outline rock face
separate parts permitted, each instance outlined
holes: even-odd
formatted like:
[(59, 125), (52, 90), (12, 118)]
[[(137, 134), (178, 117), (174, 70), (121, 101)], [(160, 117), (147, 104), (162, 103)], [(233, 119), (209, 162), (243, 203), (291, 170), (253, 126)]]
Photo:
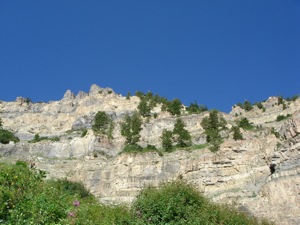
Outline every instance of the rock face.
[[(21, 140), (20, 143), (0, 144), (0, 161), (14, 161), (18, 159), (34, 161), (37, 167), (47, 171), (49, 177), (56, 178), (66, 177), (71, 180), (82, 181), (89, 190), (104, 202), (125, 202), (130, 203), (145, 185), (154, 185), (175, 179), (185, 179), (214, 201), (219, 202), (231, 202), (237, 204), (238, 208), (256, 216), (269, 218), (278, 224), (300, 224), (300, 99), (290, 102), (285, 102), (285, 108), (278, 104), (278, 100), (275, 96), (262, 103), (266, 111), (256, 108), (247, 112), (236, 105), (230, 114), (222, 114), (228, 123), (228, 128), (236, 124), (236, 120), (246, 117), (258, 127), (250, 131), (243, 131), (244, 140), (233, 141), (232, 135), (228, 130), (224, 132), (224, 141), (217, 153), (210, 152), (208, 148), (204, 148), (190, 151), (180, 150), (170, 153), (165, 153), (161, 156), (154, 152), (135, 154), (119, 154), (123, 147), (125, 139), (120, 135), (120, 124), (126, 114), (131, 114), (136, 110), (140, 100), (137, 96), (133, 96), (128, 99), (115, 93), (109, 88), (102, 88), (93, 84), (89, 93), (79, 92), (76, 96), (68, 89), (62, 100), (46, 103), (32, 103), (23, 98), (19, 98), (14, 102), (0, 102), (1, 117), (5, 128), (14, 131)], [(156, 107), (157, 118), (145, 119), (142, 127), (140, 145), (145, 147), (149, 144), (161, 147), (160, 138), (163, 129), (172, 130), (177, 118), (161, 111), (160, 107)], [(204, 131), (201, 125), (202, 118), (208, 116), (208, 112), (190, 115), (184, 112), (181, 117), (191, 135), (194, 144), (205, 144), (206, 140)], [(112, 117), (115, 124), (113, 132), (114, 139), (110, 139), (105, 135), (95, 135), (91, 129), (94, 117), (98, 111), (104, 111)], [(41, 136), (46, 136), (50, 137), (59, 136), (60, 141), (54, 142), (47, 140), (35, 143), (28, 143), (37, 133)], [(287, 120), (276, 121), (277, 115), (292, 115)], [(83, 129), (87, 129), (87, 134), (82, 136)]]

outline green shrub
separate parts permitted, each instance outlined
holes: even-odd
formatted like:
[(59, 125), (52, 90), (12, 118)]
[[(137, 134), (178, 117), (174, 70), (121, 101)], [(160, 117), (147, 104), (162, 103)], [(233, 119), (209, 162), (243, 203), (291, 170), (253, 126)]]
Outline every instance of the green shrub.
[(287, 116), (283, 115), (278, 115), (276, 119), (277, 122), (284, 120), (292, 116), (289, 114), (285, 115)]
[(94, 122), (92, 126), (93, 131), (97, 133), (108, 134), (108, 132), (113, 126), (113, 122), (111, 117), (104, 112), (102, 111), (98, 111), (96, 115), (95, 114)]
[(126, 96), (126, 99), (129, 100), (131, 96), (131, 93), (129, 91)]
[(0, 127), (0, 143), (4, 144), (8, 144), (11, 141), (15, 142), (15, 143), (20, 141), (18, 137), (17, 137), (11, 132), (7, 130), (1, 129)]
[(167, 111), (171, 113), (173, 115), (179, 115), (181, 114), (182, 104), (180, 100), (176, 98), (176, 99), (173, 100), (167, 103)]
[(263, 107), (262, 103), (260, 102), (253, 104), (255, 105), (260, 109), (264, 108)]
[[(158, 188), (151, 186), (144, 188), (137, 197), (133, 204), (131, 209), (132, 219), (131, 224), (139, 224), (154, 225), (161, 224), (184, 225), (191, 225), (206, 224), (215, 225), (219, 224), (228, 225), (257, 225), (261, 223), (254, 217), (249, 217), (244, 214), (237, 211), (233, 206), (227, 205), (218, 205), (211, 202), (206, 198), (192, 186), (181, 180), (178, 180), (168, 183), (161, 184)], [(266, 222), (263, 224), (271, 224)]]
[(252, 102), (250, 102), (246, 100), (245, 99), (244, 103), (237, 103), (238, 106), (246, 111), (251, 111), (253, 108), (252, 104), (250, 103)]
[(271, 134), (274, 134), (276, 138), (280, 138), (280, 134), (276, 131), (274, 127), (272, 127), (271, 130)]
[(246, 130), (250, 130), (254, 128), (254, 127), (249, 121), (247, 118), (242, 118), (242, 119), (238, 121), (238, 127), (242, 128)]
[(44, 136), (40, 137), (39, 134), (35, 134), (34, 138), (33, 139), (33, 140), (27, 142), (31, 143), (35, 143), (45, 140), (49, 140), (55, 142), (59, 141), (61, 139), (58, 137), (46, 137)]
[(300, 96), (296, 95), (292, 97), (288, 97), (287, 96), (286, 101), (290, 101), (288, 102), (292, 101), (296, 101), (299, 97)]
[(138, 109), (141, 116), (146, 117), (150, 116), (151, 114), (151, 108), (148, 101), (144, 98), (140, 101), (140, 102), (138, 106)]
[(206, 106), (204, 105), (198, 105), (196, 101), (195, 103), (190, 103), (190, 104), (189, 108), (188, 106), (186, 110), (191, 114), (196, 113), (200, 113), (208, 110)]
[(65, 178), (64, 179), (52, 180), (47, 181), (50, 186), (63, 192), (69, 195), (80, 196), (78, 197), (83, 198), (91, 196), (90, 192), (86, 189), (82, 183), (70, 181)]
[(142, 190), (133, 203), (131, 209), (122, 205), (116, 206), (103, 205), (85, 189), (81, 183), (72, 182), (65, 179), (61, 180), (44, 180), (45, 172), (28, 167), (26, 162), (18, 161), (15, 165), (0, 163), (0, 223), (8, 225), (17, 224), (61, 224), (110, 225), (142, 225), (171, 224), (176, 225), (185, 224), (189, 225), (208, 224), (215, 225), (219, 224), (228, 225), (248, 225), (271, 224), (268, 222), (260, 223), (253, 217), (249, 217), (244, 214), (237, 211), (231, 206), (213, 204), (192, 186), (181, 180), (163, 184), (158, 187), (147, 187)]
[(243, 136), (239, 128), (240, 127), (234, 126), (233, 126), (231, 130), (232, 130), (233, 134), (233, 139), (236, 140), (242, 140), (243, 138)]
[(170, 152), (172, 150), (173, 146), (172, 135), (172, 131), (167, 131), (169, 130), (164, 129), (162, 133), (161, 139), (162, 143), (162, 147), (166, 150), (164, 151)]
[(84, 129), (82, 129), (81, 137), (85, 137), (88, 131), (85, 127)]

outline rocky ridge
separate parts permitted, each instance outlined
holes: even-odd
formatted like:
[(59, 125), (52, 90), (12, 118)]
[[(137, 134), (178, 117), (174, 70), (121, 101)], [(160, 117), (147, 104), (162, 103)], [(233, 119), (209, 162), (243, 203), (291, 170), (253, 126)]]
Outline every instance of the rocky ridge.
[[(131, 202), (142, 187), (148, 184), (156, 185), (162, 182), (182, 178), (192, 183), (203, 193), (218, 202), (233, 202), (242, 210), (260, 217), (266, 217), (274, 221), (278, 224), (300, 224), (300, 99), (286, 103), (285, 109), (279, 104), (277, 97), (271, 97), (262, 104), (265, 110), (260, 109), (256, 106), (249, 112), (236, 105), (229, 114), (222, 114), (228, 123), (228, 129), (223, 132), (224, 141), (217, 153), (213, 153), (207, 148), (190, 151), (180, 150), (170, 153), (165, 153), (161, 156), (154, 152), (135, 154), (119, 154), (124, 146), (125, 140), (120, 133), (120, 125), (126, 114), (132, 114), (136, 109), (141, 99), (135, 96), (128, 98), (114, 93), (112, 89), (92, 85), (88, 93), (80, 92), (75, 96), (69, 89), (61, 100), (45, 103), (32, 103), (21, 97), (17, 98), (14, 102), (0, 102), (0, 113), (5, 129), (12, 130), (21, 139), (19, 143), (0, 144), (0, 161), (13, 161), (20, 159), (31, 161), (40, 169), (45, 169), (48, 173), (49, 177), (58, 178), (66, 177), (71, 180), (82, 181), (89, 190), (105, 202)], [(161, 147), (160, 138), (163, 128), (172, 129), (177, 118), (161, 110), (159, 106), (152, 110), (159, 116), (144, 121), (142, 129), (140, 145), (145, 146), (149, 144)], [(200, 121), (208, 115), (208, 111), (198, 114), (189, 114), (183, 110), (181, 117), (192, 136), (193, 144), (206, 144), (206, 137)], [(103, 111), (112, 116), (115, 126), (112, 140), (103, 135), (95, 135), (91, 129), (94, 117), (98, 111)], [(243, 131), (244, 140), (233, 141), (230, 129), (237, 121), (245, 116), (257, 127), (250, 131)], [(58, 136), (61, 141), (55, 142), (48, 140), (35, 143), (27, 143), (36, 135), (52, 137)], [(278, 115), (292, 115), (283, 121), (276, 121)], [(82, 129), (88, 129), (87, 135), (81, 137)]]

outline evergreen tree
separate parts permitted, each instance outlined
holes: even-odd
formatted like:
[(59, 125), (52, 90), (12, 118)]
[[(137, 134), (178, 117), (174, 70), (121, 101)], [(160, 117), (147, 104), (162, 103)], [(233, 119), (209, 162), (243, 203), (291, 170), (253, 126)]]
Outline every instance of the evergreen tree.
[(200, 113), (206, 111), (207, 111), (207, 107), (205, 105), (201, 105), (199, 106), (195, 100), (195, 103), (190, 103), (190, 105), (191, 106), (187, 107), (187, 111), (190, 113)]
[(92, 128), (95, 132), (99, 132), (105, 134), (106, 134), (108, 130), (109, 130), (111, 126), (113, 126), (112, 120), (111, 117), (104, 112), (103, 111), (99, 111), (96, 115), (94, 119), (94, 123), (92, 127)]
[(212, 110), (211, 112), (210, 110), (209, 116), (204, 118), (201, 123), (201, 124), (204, 129), (207, 136), (206, 137), (207, 142), (212, 144), (211, 151), (217, 151), (219, 148), (219, 146), (222, 142), (221, 136), (220, 136), (219, 132), (226, 127), (226, 122), (223, 117), (220, 117), (217, 110)]
[(150, 116), (151, 111), (151, 107), (149, 106), (148, 102), (144, 97), (140, 102), (138, 106), (139, 112), (141, 116), (146, 117)]
[(162, 147), (168, 152), (170, 152), (171, 151), (173, 146), (172, 145), (172, 132), (165, 129), (164, 129), (162, 133), (161, 139), (162, 143)]
[(126, 115), (124, 122), (121, 125), (121, 135), (125, 136), (126, 140), (126, 143), (130, 145), (136, 145), (140, 138), (141, 137), (139, 133), (142, 129), (141, 127), (142, 123), (142, 121), (138, 113), (135, 112), (132, 116)]
[(175, 99), (171, 101), (167, 104), (167, 111), (171, 113), (173, 115), (180, 115), (181, 113), (182, 104), (180, 100), (176, 98), (177, 99)]
[(238, 127), (242, 128), (246, 130), (250, 130), (254, 127), (253, 126), (249, 121), (247, 118), (243, 118), (239, 121), (238, 122)]
[(233, 135), (233, 139), (236, 140), (242, 140), (243, 138), (242, 134), (239, 128), (240, 127), (234, 126), (232, 127)]
[(244, 109), (247, 111), (251, 111), (253, 108), (252, 104), (248, 101), (246, 100), (244, 103)]
[(178, 118), (174, 126), (173, 133), (175, 135), (177, 135), (177, 145), (180, 147), (186, 147), (191, 145), (191, 136), (189, 132), (184, 128), (185, 126), (184, 122), (179, 118)]

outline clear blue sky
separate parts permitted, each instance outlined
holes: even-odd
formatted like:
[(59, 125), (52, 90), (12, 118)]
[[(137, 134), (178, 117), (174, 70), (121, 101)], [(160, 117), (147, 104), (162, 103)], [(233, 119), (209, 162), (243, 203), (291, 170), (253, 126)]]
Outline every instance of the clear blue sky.
[(28, 97), (35, 101), (60, 100), (68, 88), (76, 93), (80, 90), (87, 91), (94, 82), (102, 87), (111, 87), (116, 92), (125, 95), (130, 91), (133, 95), (137, 90), (145, 92), (151, 91), (169, 99), (178, 98), (186, 105), (196, 100), (198, 104), (204, 104), (209, 107), (228, 112), (233, 104), (247, 100), (252, 102), (259, 101), (275, 95), (292, 96), (300, 93), (300, 0), (253, 0), (249, 1), (233, 0), (205, 0), (197, 1), (170, 0), (160, 1), (156, 0), (96, 1), (57, 0), (41, 1), (8, 0), (0, 2), (0, 100), (12, 101), (18, 96)]

